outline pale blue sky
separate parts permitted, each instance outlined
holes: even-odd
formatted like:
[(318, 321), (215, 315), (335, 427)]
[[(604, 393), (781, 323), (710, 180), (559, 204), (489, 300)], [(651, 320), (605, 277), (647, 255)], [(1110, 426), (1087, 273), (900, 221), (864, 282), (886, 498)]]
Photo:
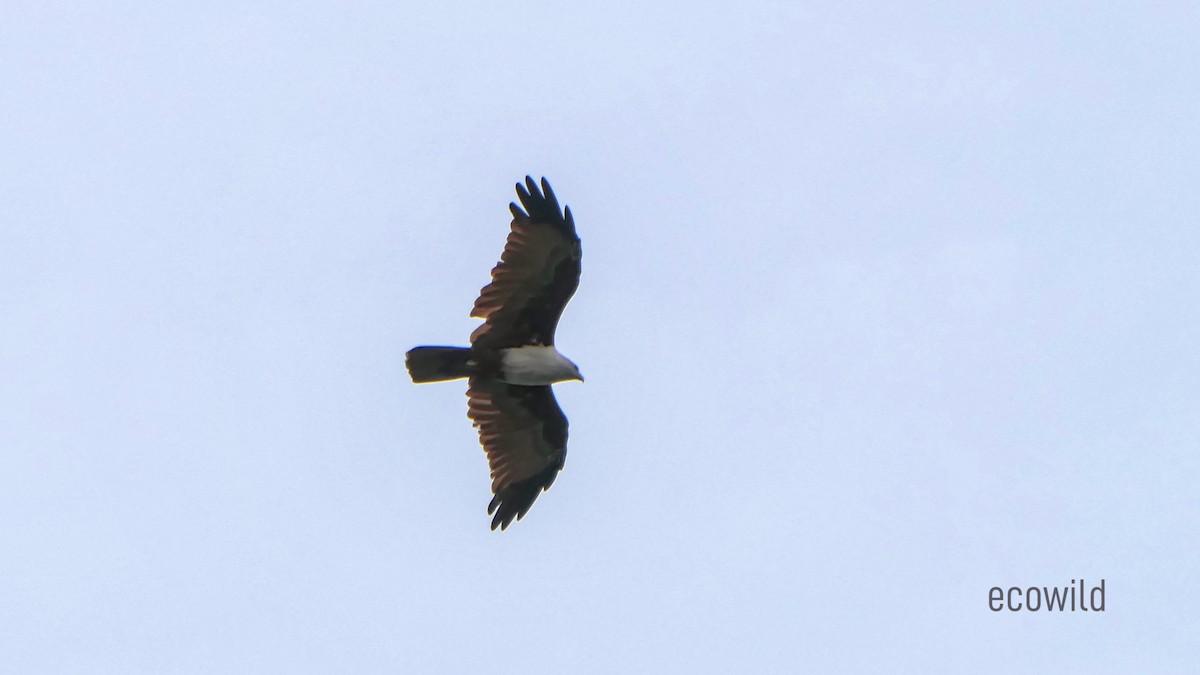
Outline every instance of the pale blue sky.
[[(262, 3), (8, 2), (0, 13), (0, 672), (22, 673), (1189, 672), (1200, 659), (1197, 524), (1200, 520), (1200, 196), (1200, 13), (1194, 3), (656, 3)], [(583, 282), (559, 329), (558, 342), (589, 380), (556, 388), (572, 429), (565, 472), (522, 521), (501, 534), (488, 531), (488, 472), (458, 384), (413, 387), (403, 371), (403, 351), (416, 344), (463, 344), (475, 323), (466, 314), (504, 244), (513, 182), (545, 174), (575, 213), (584, 248)], [(1078, 577), (1107, 581), (1104, 614), (991, 613), (990, 586), (1064, 585)]]

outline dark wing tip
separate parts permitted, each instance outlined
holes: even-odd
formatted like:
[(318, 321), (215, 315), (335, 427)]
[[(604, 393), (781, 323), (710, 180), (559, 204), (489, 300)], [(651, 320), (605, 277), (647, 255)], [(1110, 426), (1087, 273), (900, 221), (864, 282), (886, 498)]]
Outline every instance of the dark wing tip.
[(523, 518), (539, 495), (550, 488), (562, 467), (560, 460), (528, 479), (505, 486), (495, 493), (488, 507), (488, 515), (494, 515), (491, 525), (491, 530), (504, 530), (515, 520), (519, 521)]
[(569, 208), (565, 209), (565, 215), (549, 182), (544, 176), (541, 180), (541, 187), (527, 174), (524, 184), (516, 183), (516, 189), (520, 202), (529, 220), (549, 224), (557, 227), (562, 230), (573, 239), (577, 239), (574, 227), (573, 219), (570, 215)]
[(506, 495), (504, 490), (494, 496), (488, 507), (488, 515), (495, 515), (489, 528), (493, 531), (499, 529), (503, 531), (515, 520), (520, 520), (532, 504), (532, 498), (523, 508), (519, 508), (513, 495)]
[[(520, 200), (523, 204), (527, 204), (527, 202), (530, 198), (530, 191), (526, 189), (526, 186), (519, 182), (515, 186), (516, 191)], [(534, 185), (531, 182), (530, 185)]]
[(488, 515), (495, 515), (490, 526), (493, 531), (499, 528), (502, 532), (515, 520), (520, 520), (528, 511), (540, 491), (536, 486), (531, 490), (523, 484), (530, 481), (525, 481), (519, 484), (506, 487), (494, 496), (488, 506)]
[(556, 197), (547, 179), (544, 176), (541, 181), (542, 191), (546, 202), (556, 213), (560, 213), (560, 208)]

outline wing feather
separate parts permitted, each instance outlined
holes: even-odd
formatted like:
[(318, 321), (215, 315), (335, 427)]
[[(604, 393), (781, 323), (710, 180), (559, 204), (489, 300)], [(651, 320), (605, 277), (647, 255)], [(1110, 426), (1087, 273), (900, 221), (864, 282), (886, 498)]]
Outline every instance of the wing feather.
[(548, 182), (543, 177), (540, 188), (528, 175), (524, 186), (518, 182), (516, 189), (521, 205), (510, 204), (513, 221), (500, 261), (491, 272), (492, 281), (482, 289), (470, 315), (486, 321), (471, 334), (472, 344), (494, 348), (500, 348), (533, 344), (553, 344), (555, 329), (565, 307), (577, 288), (581, 269), (581, 247), (569, 208), (562, 210)]
[(522, 518), (541, 492), (549, 488), (563, 467), (565, 459), (568, 423), (557, 402), (550, 386), (531, 386), (509, 385), (489, 378), (475, 377), (470, 380), (468, 391), (469, 402), (468, 415), (477, 429), (489, 461), (494, 496), (487, 511), (495, 516), (490, 527), (504, 529), (514, 520)]

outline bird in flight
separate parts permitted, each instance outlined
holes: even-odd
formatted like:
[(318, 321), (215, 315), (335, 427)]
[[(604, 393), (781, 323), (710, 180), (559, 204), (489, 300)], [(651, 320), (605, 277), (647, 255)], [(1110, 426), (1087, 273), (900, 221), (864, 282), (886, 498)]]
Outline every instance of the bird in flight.
[(490, 466), (493, 497), (488, 507), (492, 530), (506, 528), (514, 519), (521, 520), (541, 492), (549, 488), (564, 465), (569, 424), (555, 398), (552, 383), (584, 379), (576, 365), (557, 351), (553, 339), (560, 316), (578, 286), (581, 269), (581, 246), (569, 207), (561, 210), (549, 183), (543, 177), (540, 188), (530, 176), (515, 186), (521, 204), (511, 203), (511, 229), (499, 262), (491, 272), (491, 282), (482, 289), (469, 316), (485, 320), (470, 336), (471, 347), (419, 346), (406, 352), (406, 365), (414, 384), (468, 378), (468, 415), (477, 429)]

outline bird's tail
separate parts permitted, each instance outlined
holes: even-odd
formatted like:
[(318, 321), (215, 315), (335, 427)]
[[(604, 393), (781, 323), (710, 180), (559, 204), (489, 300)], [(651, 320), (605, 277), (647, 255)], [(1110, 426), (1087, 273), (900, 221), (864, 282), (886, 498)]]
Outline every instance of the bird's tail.
[(470, 373), (468, 362), (471, 350), (467, 348), (436, 346), (420, 346), (406, 352), (406, 366), (414, 383), (425, 383), (445, 381), (468, 377)]

